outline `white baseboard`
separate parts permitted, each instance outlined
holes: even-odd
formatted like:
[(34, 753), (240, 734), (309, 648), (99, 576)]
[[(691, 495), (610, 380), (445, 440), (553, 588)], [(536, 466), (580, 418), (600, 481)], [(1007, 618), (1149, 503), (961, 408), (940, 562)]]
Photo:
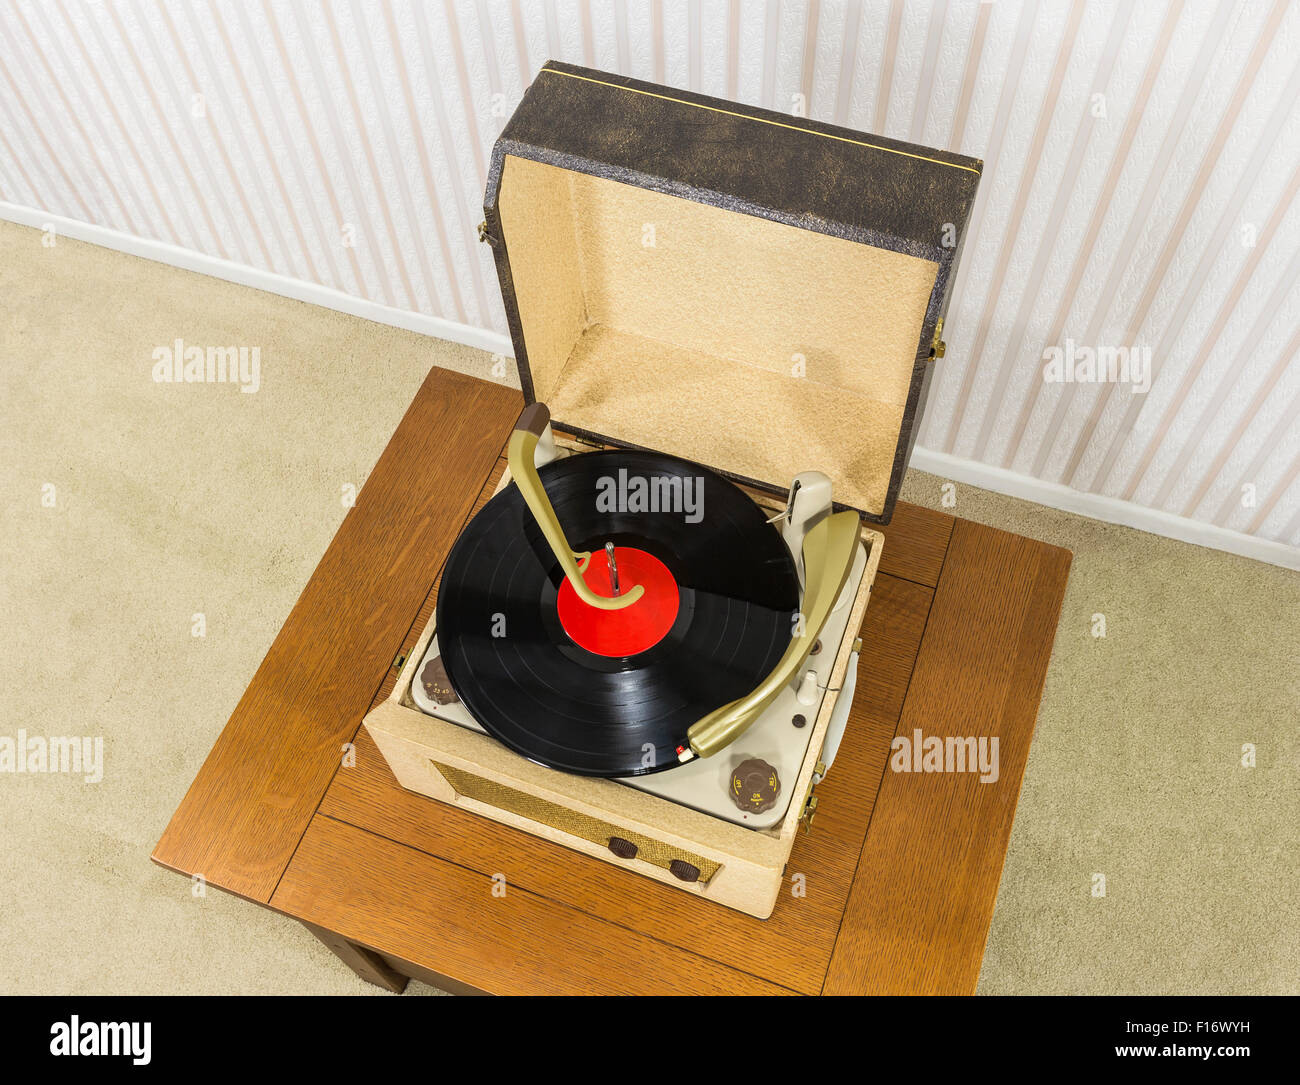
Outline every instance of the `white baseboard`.
[(337, 290), (203, 254), (167, 243), (143, 238), (34, 209), (0, 201), (0, 219), (40, 229), (52, 225), (58, 235), (93, 244), (349, 314), (354, 316), (507, 356), (513, 356), (513, 348), (508, 336), (441, 318), (392, 307), (355, 297)]
[(914, 449), (909, 466), (938, 476), (1068, 512), (1239, 555), (1286, 568), (1300, 570), (1300, 547), (1264, 539), (1108, 496), (1075, 490), (1062, 484), (1045, 481), (979, 462), (927, 449), (918, 445)]
[[(386, 324), (498, 354), (514, 355), (508, 336), (440, 318), (378, 304), (333, 289), (155, 241), (33, 209), (0, 201), (0, 218), (40, 229), (51, 224), (60, 236), (64, 236)], [(910, 465), (929, 473), (1054, 508), (1290, 568), (1300, 570), (1300, 548), (1260, 538), (1106, 496), (1086, 492), (916, 446)]]

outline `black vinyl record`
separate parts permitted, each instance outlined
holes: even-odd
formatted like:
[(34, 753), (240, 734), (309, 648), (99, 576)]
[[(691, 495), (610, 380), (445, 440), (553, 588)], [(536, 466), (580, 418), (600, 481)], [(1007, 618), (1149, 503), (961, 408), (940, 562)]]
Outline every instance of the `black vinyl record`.
[[(439, 587), (436, 628), (447, 677), (467, 709), (489, 734), (519, 754), (544, 765), (577, 774), (608, 777), (638, 775), (674, 767), (688, 728), (705, 714), (753, 690), (772, 669), (788, 646), (799, 601), (796, 571), (787, 546), (756, 504), (731, 482), (696, 464), (648, 451), (598, 451), (548, 463), (538, 472), (569, 542), (578, 551), (601, 551), (607, 542), (644, 551), (666, 565), (678, 588), (678, 609), (669, 631), (648, 649), (621, 658), (587, 651), (567, 634), (556, 610), (564, 575), (515, 485), (493, 497), (462, 533), (449, 556)], [(642, 510), (634, 502), (600, 502), (622, 470), (624, 479), (678, 480), (696, 498), (697, 506)]]

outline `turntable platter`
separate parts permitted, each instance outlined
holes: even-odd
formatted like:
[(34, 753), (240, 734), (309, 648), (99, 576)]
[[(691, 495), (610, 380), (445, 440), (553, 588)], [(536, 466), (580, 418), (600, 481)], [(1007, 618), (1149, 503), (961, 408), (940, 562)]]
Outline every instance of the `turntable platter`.
[(590, 452), (553, 462), (538, 473), (567, 538), (576, 549), (593, 552), (582, 576), (589, 587), (606, 597), (613, 593), (609, 544), (622, 591), (642, 583), (645, 595), (622, 610), (596, 610), (575, 596), (516, 486), (511, 485), (491, 499), (460, 535), (443, 572), (437, 605), (437, 628), (448, 679), (467, 709), (493, 737), (530, 760), (571, 773), (608, 777), (640, 775), (673, 767), (689, 727), (706, 714), (751, 691), (771, 671), (788, 646), (799, 600), (797, 575), (788, 548), (756, 504), (734, 484), (702, 466), (648, 451)]

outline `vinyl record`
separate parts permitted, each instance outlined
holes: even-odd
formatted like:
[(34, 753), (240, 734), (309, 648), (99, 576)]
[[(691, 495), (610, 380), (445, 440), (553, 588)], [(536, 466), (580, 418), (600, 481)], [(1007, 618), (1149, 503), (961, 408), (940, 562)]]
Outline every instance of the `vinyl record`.
[(591, 609), (573, 593), (517, 488), (512, 484), (489, 501), (459, 537), (444, 568), (437, 604), (437, 634), (449, 681), (467, 709), (491, 736), (530, 760), (568, 772), (603, 777), (640, 775), (673, 767), (689, 727), (705, 714), (755, 689), (788, 647), (799, 596), (795, 566), (780, 535), (750, 498), (715, 472), (686, 461), (650, 452), (602, 451), (557, 460), (538, 473), (571, 546), (594, 554), (583, 578), (601, 595), (612, 595), (604, 548), (612, 542), (622, 591), (642, 582), (646, 595), (622, 611)]

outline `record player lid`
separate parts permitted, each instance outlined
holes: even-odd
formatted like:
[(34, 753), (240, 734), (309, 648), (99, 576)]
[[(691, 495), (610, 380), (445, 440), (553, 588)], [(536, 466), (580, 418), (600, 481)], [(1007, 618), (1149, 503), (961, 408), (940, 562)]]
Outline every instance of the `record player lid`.
[(875, 522), (889, 522), (919, 420), (948, 292), (982, 164), (970, 158), (551, 61), (531, 85), (495, 146), (485, 200), (487, 239), (492, 243), (525, 399), (546, 401), (557, 426), (613, 445), (653, 449), (702, 463), (735, 479), (780, 492), (799, 471), (817, 469), (831, 476), (836, 499)]

